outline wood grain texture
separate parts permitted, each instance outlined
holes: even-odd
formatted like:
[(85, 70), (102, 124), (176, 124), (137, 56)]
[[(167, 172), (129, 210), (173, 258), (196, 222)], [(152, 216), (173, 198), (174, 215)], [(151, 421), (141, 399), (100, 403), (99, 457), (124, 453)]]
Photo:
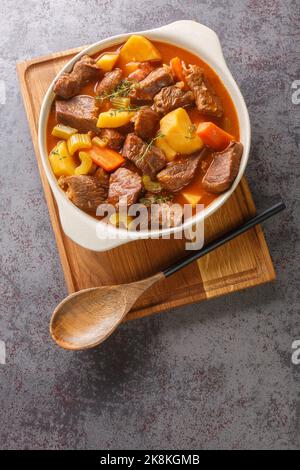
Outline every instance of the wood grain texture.
[(164, 273), (157, 273), (157, 274), (137, 282), (112, 286), (103, 286), (96, 288), (85, 289), (70, 295), (59, 304), (54, 311), (50, 323), (50, 332), (53, 339), (58, 345), (65, 349), (76, 350), (81, 350), (91, 348), (97, 346), (108, 338), (115, 330), (130, 310), (135, 301), (152, 285), (159, 281), (164, 279)]
[[(185, 254), (184, 240), (141, 240), (132, 242), (104, 253), (97, 253), (84, 249), (73, 242), (62, 232), (56, 204), (43, 169), (39, 153), (37, 136), (39, 112), (44, 95), (55, 75), (72, 56), (82, 49), (79, 48), (24, 62), (18, 63), (17, 68), (23, 98), (40, 173), (67, 286), (69, 293), (84, 289), (98, 286), (133, 282), (145, 278), (162, 269)], [(261, 227), (257, 226), (253, 229), (167, 279), (150, 288), (136, 303), (125, 319), (132, 319), (159, 312), (168, 309), (222, 295), (273, 280), (276, 276)], [(205, 236), (208, 241), (236, 226), (255, 212), (255, 208), (247, 182), (244, 177), (235, 192), (222, 208), (205, 222)]]

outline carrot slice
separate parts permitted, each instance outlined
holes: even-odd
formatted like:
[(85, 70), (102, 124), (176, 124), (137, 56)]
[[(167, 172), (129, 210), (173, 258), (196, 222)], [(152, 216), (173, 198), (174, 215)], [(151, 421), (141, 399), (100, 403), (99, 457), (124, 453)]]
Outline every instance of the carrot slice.
[(170, 64), (172, 75), (179, 81), (180, 81), (184, 82), (185, 86), (184, 87), (185, 90), (188, 89), (183, 71), (182, 63), (179, 57), (175, 57), (170, 60)]
[(93, 145), (91, 149), (85, 150), (90, 156), (95, 164), (101, 167), (106, 171), (110, 172), (116, 169), (123, 164), (125, 160), (121, 154), (116, 151), (106, 147), (101, 148), (95, 145)]
[(229, 145), (230, 141), (235, 140), (235, 138), (231, 135), (213, 123), (211, 122), (201, 122), (198, 126), (196, 133), (200, 137), (204, 144), (211, 148), (215, 150), (223, 150)]

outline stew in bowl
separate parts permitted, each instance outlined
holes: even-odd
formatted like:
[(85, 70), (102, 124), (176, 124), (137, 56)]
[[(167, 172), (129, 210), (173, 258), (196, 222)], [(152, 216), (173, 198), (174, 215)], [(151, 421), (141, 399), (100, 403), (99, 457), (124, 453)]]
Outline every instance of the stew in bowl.
[[(238, 173), (243, 152), (236, 109), (229, 94), (217, 73), (199, 57), (186, 50), (167, 43), (150, 40), (141, 35), (132, 35), (126, 42), (92, 56), (84, 55), (76, 62), (71, 72), (62, 74), (54, 84), (55, 99), (49, 115), (47, 127), (47, 143), (50, 165), (59, 185), (66, 193), (71, 202), (84, 212), (96, 217), (98, 206), (103, 203), (112, 204), (117, 210), (124, 200), (128, 207), (135, 203), (141, 203), (148, 207), (154, 203), (165, 207), (173, 203), (207, 206), (232, 186)], [(118, 226), (127, 226), (128, 222), (116, 217), (110, 222)]]

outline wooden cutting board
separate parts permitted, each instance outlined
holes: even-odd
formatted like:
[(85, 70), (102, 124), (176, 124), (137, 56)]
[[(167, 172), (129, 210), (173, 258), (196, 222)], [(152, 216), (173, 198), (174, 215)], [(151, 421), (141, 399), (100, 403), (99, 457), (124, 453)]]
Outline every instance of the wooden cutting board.
[[(62, 231), (55, 201), (43, 170), (38, 147), (38, 120), (42, 100), (52, 80), (66, 62), (83, 48), (66, 51), (19, 63), (17, 67), (23, 97), (42, 182), (49, 210), (51, 220), (69, 293), (89, 287), (135, 281), (152, 274), (185, 255), (183, 240), (143, 240), (132, 242), (107, 252), (97, 253), (85, 249), (72, 242)], [(261, 227), (257, 226), (253, 229), (179, 272), (168, 279), (161, 282), (150, 290), (137, 302), (126, 319), (132, 319), (155, 313), (160, 311), (226, 294), (274, 280), (275, 275), (268, 249)], [(235, 192), (225, 205), (205, 222), (206, 242), (236, 226), (255, 213), (255, 208), (247, 182), (244, 177)]]

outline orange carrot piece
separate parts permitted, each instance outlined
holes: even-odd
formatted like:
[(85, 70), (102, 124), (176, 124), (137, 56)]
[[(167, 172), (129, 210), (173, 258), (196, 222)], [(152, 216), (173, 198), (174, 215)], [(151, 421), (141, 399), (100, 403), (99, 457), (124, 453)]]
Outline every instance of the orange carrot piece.
[(101, 148), (95, 145), (91, 146), (93, 147), (86, 151), (90, 156), (95, 164), (101, 167), (105, 170), (109, 172), (113, 171), (123, 164), (125, 160), (121, 154), (116, 151), (106, 147)]
[(170, 65), (172, 74), (176, 80), (184, 82), (185, 86), (184, 87), (185, 90), (188, 89), (183, 71), (182, 63), (179, 57), (175, 57), (170, 60)]
[(235, 140), (235, 138), (231, 135), (213, 123), (211, 122), (203, 122), (198, 125), (196, 132), (201, 139), (205, 145), (215, 150), (219, 150), (220, 151), (225, 149), (229, 145), (230, 141)]

